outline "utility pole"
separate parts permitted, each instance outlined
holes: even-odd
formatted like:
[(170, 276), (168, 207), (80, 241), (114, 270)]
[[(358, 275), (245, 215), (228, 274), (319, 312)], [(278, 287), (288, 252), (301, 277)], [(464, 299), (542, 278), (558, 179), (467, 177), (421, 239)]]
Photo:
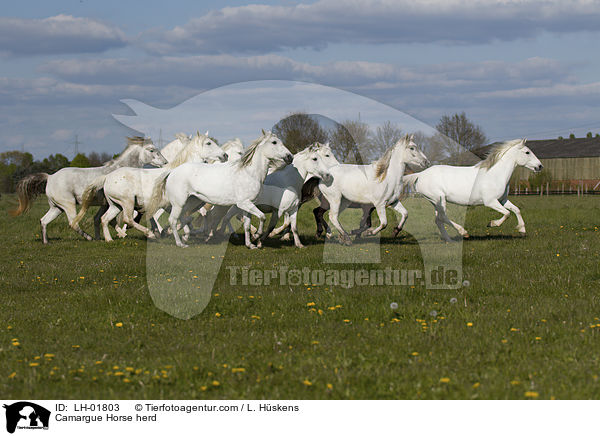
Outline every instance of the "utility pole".
[(78, 135), (76, 133), (75, 138), (74, 142), (73, 140), (74, 148), (74, 157), (78, 155), (79, 153), (79, 145), (83, 143), (78, 139)]
[(163, 145), (162, 128), (159, 130), (158, 147), (162, 149)]

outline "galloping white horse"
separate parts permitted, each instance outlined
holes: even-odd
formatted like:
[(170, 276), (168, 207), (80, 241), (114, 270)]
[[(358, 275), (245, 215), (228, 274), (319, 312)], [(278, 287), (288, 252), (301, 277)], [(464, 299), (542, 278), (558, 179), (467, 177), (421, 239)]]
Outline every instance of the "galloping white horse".
[(386, 206), (390, 206), (400, 213), (406, 210), (398, 201), (403, 188), (402, 179), (406, 163), (422, 167), (428, 165), (428, 160), (413, 141), (412, 137), (407, 135), (387, 150), (379, 160), (367, 165), (341, 164), (329, 169), (334, 179), (329, 185), (323, 181), (319, 181), (319, 189), (330, 205), (329, 217), (332, 223), (339, 233), (340, 242), (350, 246), (351, 241), (349, 236), (338, 221), (338, 216), (350, 203), (371, 204), (375, 206), (381, 224), (377, 228), (367, 230), (366, 234), (375, 235), (387, 226)]
[[(208, 136), (197, 133), (171, 161), (162, 168), (147, 169), (137, 168), (120, 168), (106, 175), (99, 177), (90, 184), (83, 193), (82, 207), (74, 222), (79, 222), (95, 197), (98, 190), (103, 189), (108, 205), (101, 219), (105, 240), (108, 242), (112, 241), (108, 225), (121, 211), (125, 225), (129, 225), (143, 232), (148, 238), (154, 238), (154, 233), (134, 220), (134, 212), (136, 208), (144, 210), (153, 188), (155, 182), (165, 170), (170, 170), (186, 162), (199, 162), (209, 159), (217, 159), (223, 162), (227, 160), (227, 154)], [(120, 237), (126, 237), (124, 225), (122, 229), (116, 228)]]
[(70, 226), (82, 236), (91, 241), (92, 237), (82, 230), (74, 221), (77, 214), (76, 204), (81, 202), (84, 189), (97, 177), (111, 172), (118, 168), (126, 166), (131, 167), (141, 167), (147, 164), (162, 166), (168, 162), (154, 145), (151, 140), (140, 137), (130, 137), (128, 141), (128, 147), (119, 157), (110, 161), (101, 167), (83, 168), (68, 167), (60, 170), (53, 174), (39, 173), (30, 175), (21, 180), (17, 186), (17, 192), (19, 196), (19, 208), (10, 213), (15, 217), (30, 209), (32, 199), (37, 195), (45, 191), (50, 207), (47, 213), (41, 218), (42, 238), (44, 244), (48, 244), (47, 233), (47, 225), (55, 219), (64, 211), (67, 217)]
[[(239, 138), (235, 138), (224, 143), (220, 148), (228, 155), (227, 162), (233, 162), (238, 161), (241, 157), (244, 151), (244, 147), (242, 142)], [(160, 218), (164, 212), (164, 209), (160, 208), (153, 216), (154, 222), (158, 234), (162, 234), (163, 229), (159, 221)], [(201, 216), (206, 218), (209, 212), (213, 206), (210, 204), (204, 204), (199, 210)], [(213, 163), (217, 161), (214, 159), (203, 159), (207, 163)], [(203, 225), (206, 232), (207, 219), (204, 219)], [(187, 235), (182, 238), (185, 242), (187, 239)], [(187, 225), (191, 227), (191, 223)]]
[(192, 210), (203, 203), (209, 203), (219, 206), (236, 206), (244, 211), (244, 227), (246, 235), (246, 247), (257, 248), (250, 240), (250, 214), (257, 216), (262, 224), (266, 217), (253, 203), (261, 189), (269, 167), (281, 168), (292, 162), (293, 157), (278, 137), (264, 130), (262, 135), (246, 150), (239, 161), (212, 164), (198, 163), (186, 163), (171, 171), (166, 171), (156, 183), (148, 209), (150, 214), (162, 207), (171, 205), (169, 223), (178, 246), (185, 247), (177, 231), (177, 223), (181, 214), (187, 210)]
[[(333, 180), (328, 170), (330, 167), (339, 164), (335, 158), (328, 161), (322, 157), (325, 151), (330, 146), (316, 143), (294, 155), (292, 164), (281, 170), (268, 175), (258, 196), (254, 202), (263, 213), (272, 213), (267, 231), (262, 235), (263, 241), (273, 230), (278, 219), (285, 214), (290, 223), (295, 246), (299, 248), (303, 247), (297, 231), (297, 214), (301, 199), (303, 183), (310, 177), (316, 177), (329, 183)], [(231, 217), (240, 212), (238, 208), (232, 207), (224, 218), (223, 225), (228, 224)]]
[(526, 235), (525, 225), (519, 209), (507, 199), (509, 190), (509, 182), (514, 169), (518, 166), (523, 166), (537, 172), (541, 171), (543, 167), (540, 161), (529, 148), (525, 146), (526, 139), (515, 139), (501, 144), (493, 148), (486, 159), (473, 166), (465, 167), (441, 165), (433, 166), (421, 172), (405, 176), (405, 182), (411, 186), (431, 202), (435, 209), (435, 221), (444, 240), (451, 241), (444, 224), (452, 225), (462, 237), (469, 238), (468, 234), (464, 228), (447, 217), (445, 204), (449, 202), (460, 205), (484, 205), (502, 213), (502, 217), (489, 223), (490, 227), (500, 226), (508, 217), (511, 210), (515, 215), (518, 222), (517, 229), (521, 234)]

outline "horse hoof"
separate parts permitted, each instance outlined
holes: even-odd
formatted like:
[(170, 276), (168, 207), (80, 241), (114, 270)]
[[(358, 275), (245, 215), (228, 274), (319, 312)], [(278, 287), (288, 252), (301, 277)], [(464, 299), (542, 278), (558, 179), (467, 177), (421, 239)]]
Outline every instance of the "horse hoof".
[(519, 233), (521, 237), (526, 237), (527, 235), (525, 231), (520, 231)]
[(148, 239), (156, 239), (156, 237), (154, 233), (148, 233), (147, 236)]
[(253, 244), (249, 244), (245, 246), (248, 246), (246, 247), (252, 250), (255, 249), (257, 249), (257, 246)]
[(325, 235), (326, 239), (331, 239), (333, 235), (332, 233), (328, 233)]

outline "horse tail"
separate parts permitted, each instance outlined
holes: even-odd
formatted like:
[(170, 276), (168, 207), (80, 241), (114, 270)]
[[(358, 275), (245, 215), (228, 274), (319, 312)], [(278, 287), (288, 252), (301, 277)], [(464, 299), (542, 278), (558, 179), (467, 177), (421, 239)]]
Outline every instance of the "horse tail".
[(31, 208), (32, 202), (39, 194), (44, 193), (47, 184), (48, 174), (46, 173), (35, 173), (27, 176), (19, 181), (16, 187), (16, 191), (19, 199), (19, 205), (17, 209), (9, 211), (10, 215), (16, 217), (26, 212)]
[(315, 177), (312, 177), (304, 183), (302, 187), (301, 194), (301, 200), (300, 205), (315, 198), (321, 193), (318, 187), (320, 179)]
[(414, 174), (404, 175), (402, 179), (402, 180), (405, 186), (409, 187), (412, 190), (416, 190), (416, 186), (420, 174), (418, 173), (412, 173)]
[(163, 205), (165, 201), (165, 191), (167, 179), (171, 172), (170, 170), (169, 170), (162, 173), (156, 181), (153, 188), (152, 194), (148, 202), (146, 209), (146, 213), (148, 217), (152, 217)]
[(71, 226), (77, 226), (82, 219), (93, 202), (96, 196), (97, 192), (103, 188), (106, 177), (106, 175), (101, 175), (94, 180), (91, 184), (86, 187), (82, 195), (81, 207), (79, 212), (76, 216)]

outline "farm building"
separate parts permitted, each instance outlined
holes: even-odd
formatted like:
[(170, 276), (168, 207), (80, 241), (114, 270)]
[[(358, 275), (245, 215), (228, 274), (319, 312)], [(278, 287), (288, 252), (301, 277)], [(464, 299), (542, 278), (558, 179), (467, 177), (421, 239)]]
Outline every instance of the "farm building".
[[(552, 191), (574, 192), (578, 189), (584, 192), (596, 191), (600, 193), (600, 137), (586, 138), (555, 139), (541, 140), (528, 140), (527, 145), (541, 161), (544, 166), (544, 171), (540, 174), (536, 175), (526, 168), (517, 168), (513, 174), (511, 181), (511, 190), (524, 189), (524, 188), (535, 189), (543, 185), (545, 190), (547, 185)], [(489, 145), (473, 151), (478, 157), (483, 158), (494, 144)]]

